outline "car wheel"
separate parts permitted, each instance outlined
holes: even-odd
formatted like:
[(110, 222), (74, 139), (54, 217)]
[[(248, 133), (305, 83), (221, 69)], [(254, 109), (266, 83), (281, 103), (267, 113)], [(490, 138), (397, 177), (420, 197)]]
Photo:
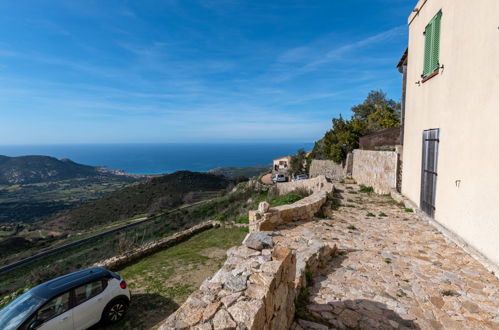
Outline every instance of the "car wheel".
[(125, 315), (127, 311), (128, 307), (128, 303), (129, 302), (124, 299), (117, 299), (112, 301), (108, 304), (104, 310), (102, 320), (103, 318), (104, 323), (114, 323), (120, 321)]

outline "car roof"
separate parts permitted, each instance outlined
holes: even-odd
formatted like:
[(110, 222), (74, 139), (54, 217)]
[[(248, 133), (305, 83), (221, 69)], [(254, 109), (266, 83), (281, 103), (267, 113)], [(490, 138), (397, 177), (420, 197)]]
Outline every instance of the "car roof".
[(110, 272), (104, 268), (100, 267), (95, 267), (93, 268), (85, 269), (61, 276), (41, 284), (30, 290), (32, 294), (45, 299), (50, 299), (71, 289), (80, 285), (105, 277), (110, 277), (112, 276)]

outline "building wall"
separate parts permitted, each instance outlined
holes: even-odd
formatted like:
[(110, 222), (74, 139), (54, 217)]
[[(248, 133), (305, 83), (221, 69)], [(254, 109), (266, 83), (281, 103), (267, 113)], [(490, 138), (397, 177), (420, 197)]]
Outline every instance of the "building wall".
[[(402, 185), (402, 193), (419, 206), (420, 196), (422, 144), (422, 130), (440, 128), (435, 220), (462, 239), (495, 264), (499, 265), (499, 78), (499, 0), (460, 1), (452, 0), (420, 0), (416, 7), (421, 9), (418, 13), (412, 13), (409, 18), (409, 43), (404, 140), (404, 167)], [(445, 67), (438, 75), (420, 85), (424, 56), (424, 28), (439, 10), (443, 12), (441, 24), (440, 49), (440, 61)]]

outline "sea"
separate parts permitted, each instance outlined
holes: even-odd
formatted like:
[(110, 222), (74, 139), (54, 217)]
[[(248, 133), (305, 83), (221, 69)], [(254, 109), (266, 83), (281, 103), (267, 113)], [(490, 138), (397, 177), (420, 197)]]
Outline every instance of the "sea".
[(293, 154), (302, 148), (308, 151), (312, 149), (314, 143), (220, 143), (216, 144), (172, 143), (140, 144), (88, 144), (60, 145), (30, 145), (0, 146), (0, 155), (12, 156), (33, 155), (42, 155), (60, 158), (68, 158), (78, 163), (95, 166), (105, 166), (114, 170), (122, 170), (130, 174), (163, 174), (170, 173), (180, 170), (186, 170), (204, 172), (214, 168), (223, 167), (244, 167), (262, 165), (271, 165), (273, 159), (282, 156)]

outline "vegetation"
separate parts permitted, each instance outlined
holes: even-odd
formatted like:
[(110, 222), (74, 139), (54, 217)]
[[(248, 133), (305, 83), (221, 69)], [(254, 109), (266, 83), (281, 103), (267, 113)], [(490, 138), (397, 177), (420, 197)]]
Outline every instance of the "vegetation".
[(360, 192), (364, 193), (368, 193), (369, 194), (374, 192), (374, 191), (373, 187), (370, 186), (368, 187), (361, 185), (359, 191)]
[(149, 329), (165, 318), (179, 307), (192, 292), (198, 288), (202, 281), (221, 267), (226, 258), (226, 250), (233, 246), (240, 245), (247, 232), (246, 228), (220, 228), (209, 230), (194, 236), (189, 240), (145, 258), (117, 272), (126, 279), (133, 294), (133, 300), (128, 314), (123, 321), (114, 326), (108, 326), (104, 329)]
[(46, 222), (43, 227), (59, 231), (75, 231), (103, 225), (130, 218), (138, 214), (153, 214), (166, 209), (170, 209), (186, 203), (191, 203), (205, 198), (207, 192), (212, 194), (207, 197), (212, 197), (220, 191), (229, 188), (232, 182), (225, 177), (213, 174), (184, 171), (174, 173), (153, 178), (141, 183), (127, 187), (98, 200), (84, 204), (57, 217)]
[(341, 162), (345, 160), (348, 153), (359, 147), (358, 146), (359, 138), (385, 128), (395, 127), (400, 125), (400, 103), (388, 98), (382, 90), (370, 92), (364, 102), (351, 108), (352, 116), (350, 120), (346, 120), (341, 116), (332, 120), (332, 129), (325, 133), (324, 137), (320, 140), (316, 142), (310, 155), (309, 159), (329, 159), (337, 162)]
[(290, 160), (290, 167), (289, 169), (292, 176), (304, 173), (306, 171), (305, 167), (307, 163), (307, 155), (304, 149), (299, 149), (297, 153), (298, 154), (293, 155)]
[(411, 213), (415, 211), (411, 208), (405, 208), (404, 210), (406, 211), (404, 212)]
[(241, 178), (250, 178), (258, 176), (271, 170), (271, 165), (265, 165), (263, 166), (239, 167), (232, 167), (216, 168), (208, 171), (208, 173), (219, 175), (222, 175), (228, 178), (232, 179), (236, 179), (242, 182)]
[(7, 223), (19, 222), (30, 223), (48, 218), (59, 212), (71, 209), (89, 201), (101, 198), (111, 193), (119, 190), (142, 179), (133, 178), (128, 176), (108, 175), (101, 176), (81, 177), (57, 181), (9, 185), (0, 185), (0, 223)]

